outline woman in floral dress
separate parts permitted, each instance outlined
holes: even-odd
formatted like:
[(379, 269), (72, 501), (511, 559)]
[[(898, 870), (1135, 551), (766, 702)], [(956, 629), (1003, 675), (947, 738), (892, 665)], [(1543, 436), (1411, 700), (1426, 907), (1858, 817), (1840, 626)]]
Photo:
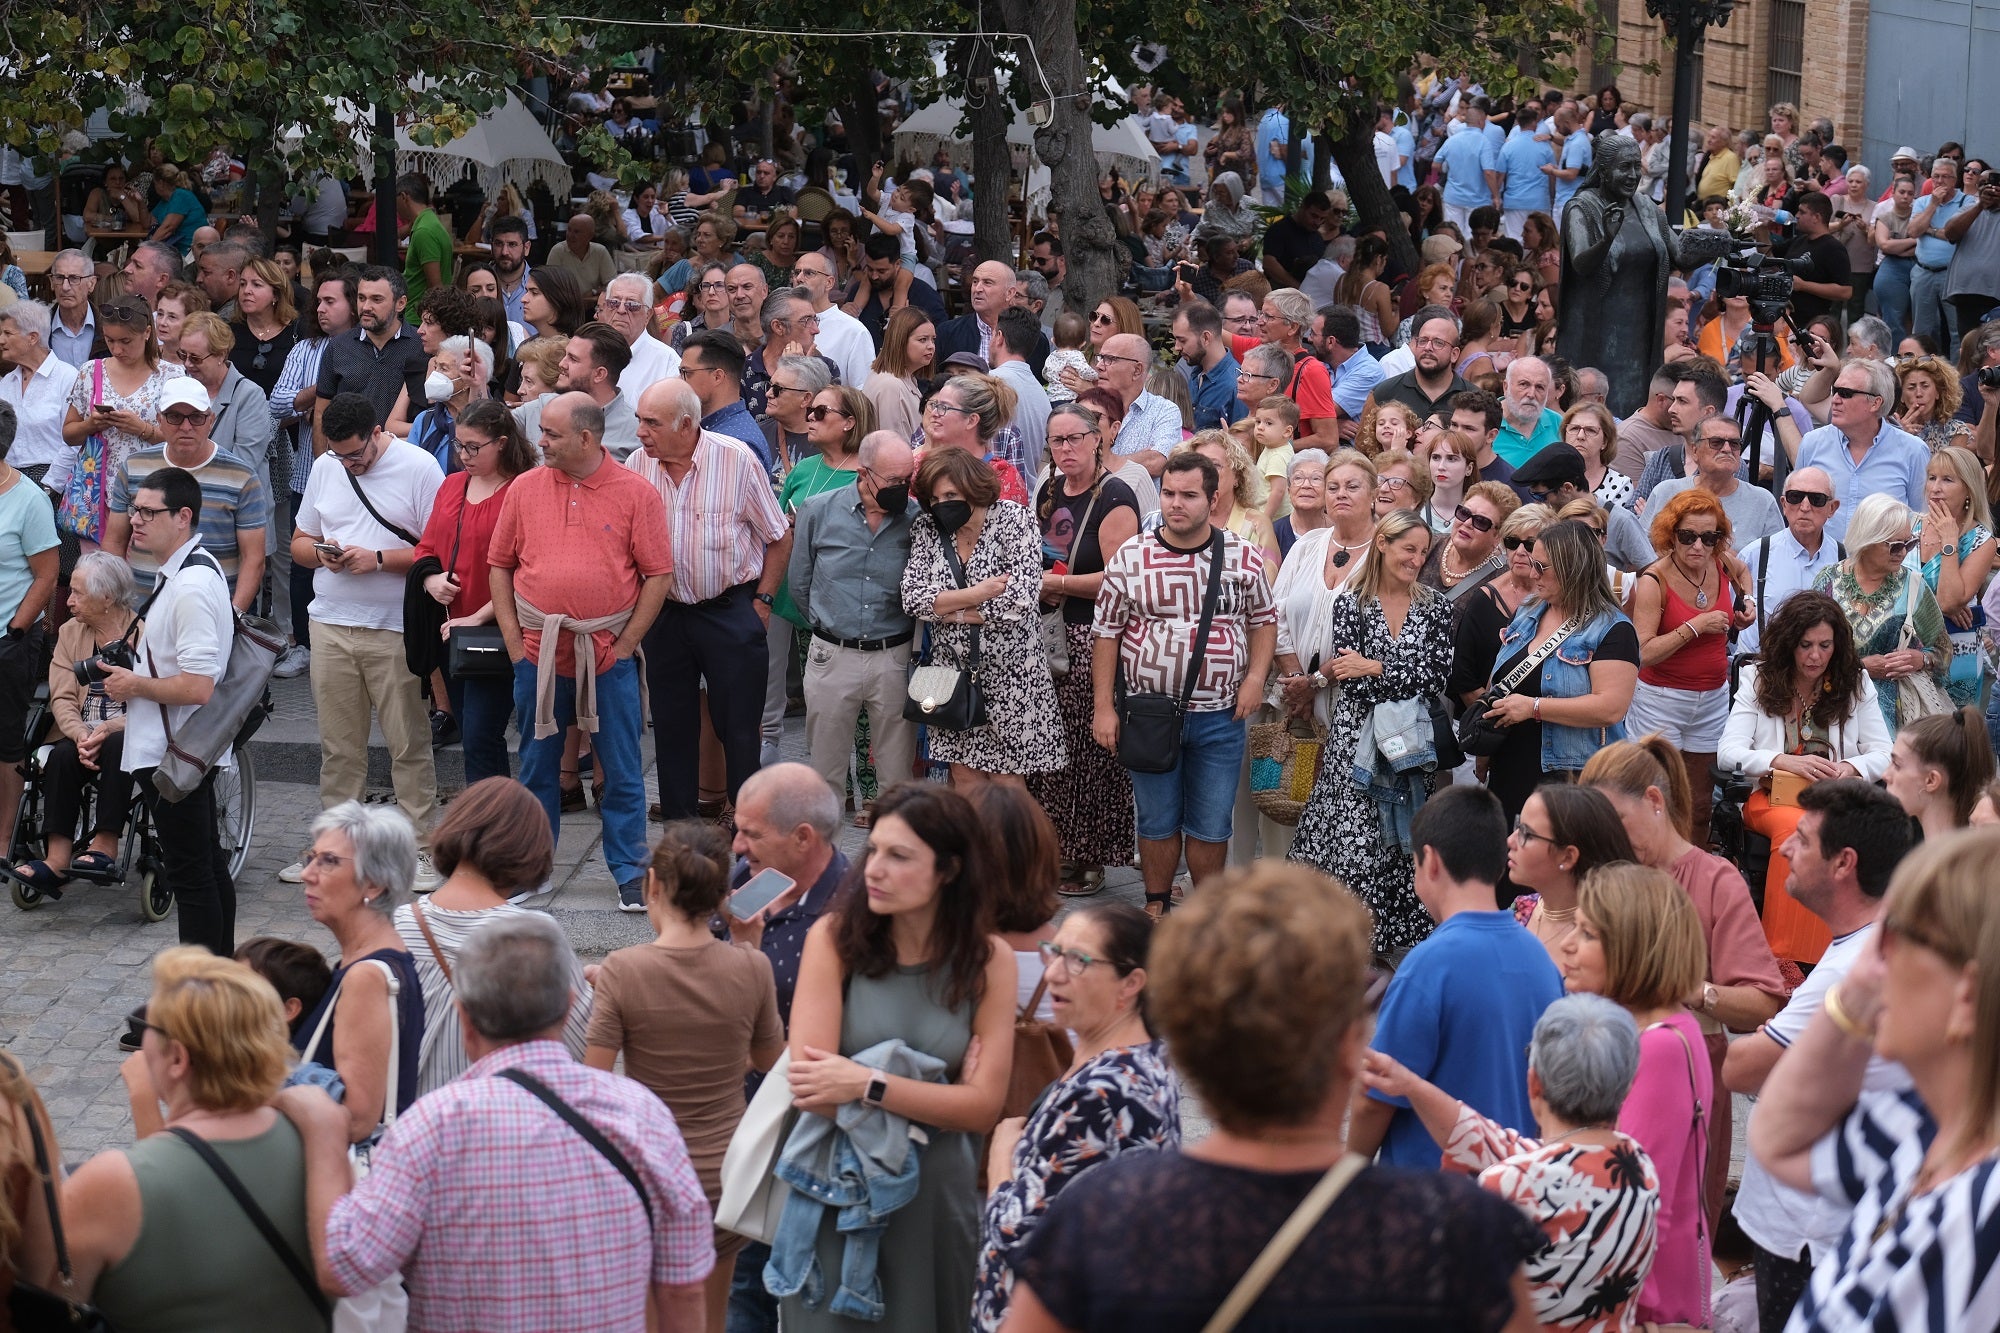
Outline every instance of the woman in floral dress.
[[(1040, 638), (1041, 540), (1034, 519), (1022, 505), (1000, 499), (1000, 483), (989, 464), (962, 448), (934, 448), (926, 455), (915, 477), (914, 492), (924, 510), (912, 524), (911, 552), (901, 588), (907, 612), (925, 625), (931, 664), (969, 669), (975, 640), (981, 657), (974, 677), (984, 698), (986, 722), (967, 730), (928, 727), (928, 751), (933, 762), (950, 764), (955, 786), (986, 779), (1022, 783), (1026, 774), (1058, 770), (1067, 760), (1053, 680)], [(964, 585), (954, 576), (946, 555), (947, 541), (963, 569)]]
[[(161, 360), (150, 312), (142, 301), (127, 297), (105, 302), (98, 310), (98, 327), (110, 356), (91, 360), (81, 367), (69, 394), (69, 409), (62, 429), (65, 442), (82, 450), (92, 435), (101, 436), (104, 446), (101, 461), (80, 455), (77, 467), (86, 479), (95, 468), (95, 481), (72, 479), (72, 486), (94, 485), (98, 494), (108, 498), (110, 482), (131, 452), (161, 444), (166, 436), (157, 423), (160, 399), (166, 382), (186, 374), (181, 365)], [(93, 542), (102, 532), (103, 506), (100, 502), (90, 538)]]
[[(1416, 582), (1431, 544), (1428, 527), (1414, 511), (1396, 510), (1380, 520), (1360, 568), (1330, 609), (1331, 635), (1324, 645), (1302, 644), (1278, 662), (1285, 702), (1294, 715), (1304, 716), (1318, 689), (1338, 687), (1320, 773), (1299, 821), (1290, 855), (1340, 880), (1369, 906), (1374, 918), (1374, 952), (1381, 957), (1415, 945), (1428, 935), (1434, 923), (1414, 894), (1410, 854), (1401, 837), (1391, 833), (1399, 814), (1371, 795), (1371, 786), (1355, 781), (1356, 749), (1363, 725), (1383, 703), (1415, 700), (1421, 714), (1429, 697), (1443, 690), (1452, 659), (1450, 606), (1440, 594)], [(1300, 655), (1318, 652), (1322, 665), (1316, 673), (1301, 674)], [(1403, 829), (1419, 800), (1409, 800), (1399, 811)], [(1416, 777), (1427, 795), (1434, 775), (1422, 770)]]
[[(1886, 494), (1874, 494), (1862, 499), (1846, 535), (1847, 557), (1819, 573), (1812, 588), (1830, 594), (1848, 617), (1864, 667), (1877, 684), (1877, 700), (1892, 738), (1899, 727), (1899, 680), (1923, 671), (1943, 686), (1951, 659), (1951, 644), (1941, 607), (1922, 577), (1901, 563), (1912, 544), (1913, 514), (1902, 502)], [(1910, 648), (1902, 647), (1902, 630), (1907, 620), (1916, 639)]]

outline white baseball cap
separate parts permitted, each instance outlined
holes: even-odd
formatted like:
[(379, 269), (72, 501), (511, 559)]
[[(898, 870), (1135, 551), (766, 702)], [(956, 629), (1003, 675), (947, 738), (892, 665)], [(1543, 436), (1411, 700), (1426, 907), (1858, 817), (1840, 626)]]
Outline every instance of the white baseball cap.
[(196, 379), (183, 375), (167, 381), (163, 387), (160, 403), (160, 411), (177, 406), (188, 406), (207, 414), (212, 408), (212, 402), (206, 388)]

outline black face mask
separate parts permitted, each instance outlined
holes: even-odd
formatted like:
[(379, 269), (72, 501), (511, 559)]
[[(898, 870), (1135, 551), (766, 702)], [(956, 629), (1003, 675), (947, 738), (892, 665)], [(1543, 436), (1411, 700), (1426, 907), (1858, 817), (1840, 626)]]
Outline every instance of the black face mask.
[(878, 485), (876, 505), (887, 514), (901, 514), (906, 510), (909, 498), (910, 488), (908, 482)]
[(955, 533), (971, 519), (972, 507), (969, 502), (961, 499), (935, 501), (930, 509), (930, 513), (939, 531), (948, 536)]

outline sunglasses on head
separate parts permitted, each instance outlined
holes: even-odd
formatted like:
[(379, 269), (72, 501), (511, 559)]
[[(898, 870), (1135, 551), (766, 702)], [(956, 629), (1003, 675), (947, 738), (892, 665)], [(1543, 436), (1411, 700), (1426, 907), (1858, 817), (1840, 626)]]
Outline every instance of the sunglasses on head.
[(1475, 530), (1483, 533), (1492, 531), (1496, 525), (1493, 519), (1470, 510), (1462, 504), (1454, 508), (1454, 521), (1468, 524)]
[(1531, 553), (1535, 550), (1536, 537), (1508, 536), (1503, 539), (1503, 546), (1510, 552), (1524, 549)]
[(1814, 508), (1824, 508), (1832, 502), (1833, 497), (1827, 493), (1794, 489), (1788, 489), (1783, 492), (1782, 500), (1791, 505), (1809, 505)]
[(1684, 529), (1675, 529), (1674, 536), (1676, 543), (1683, 547), (1690, 547), (1699, 544), (1712, 548), (1718, 546), (1723, 539), (1720, 531), (1696, 531)]

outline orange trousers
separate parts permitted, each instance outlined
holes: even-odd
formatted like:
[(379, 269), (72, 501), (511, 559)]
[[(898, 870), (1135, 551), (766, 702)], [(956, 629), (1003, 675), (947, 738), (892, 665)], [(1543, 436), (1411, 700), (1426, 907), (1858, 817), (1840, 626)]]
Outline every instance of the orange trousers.
[(1779, 850), (1794, 832), (1803, 812), (1798, 807), (1774, 806), (1761, 788), (1750, 796), (1744, 807), (1745, 826), (1771, 839), (1771, 851), (1765, 884), (1762, 921), (1767, 939), (1777, 959), (1816, 965), (1831, 940), (1830, 930), (1822, 920), (1800, 905), (1786, 890), (1790, 869), (1788, 860)]

